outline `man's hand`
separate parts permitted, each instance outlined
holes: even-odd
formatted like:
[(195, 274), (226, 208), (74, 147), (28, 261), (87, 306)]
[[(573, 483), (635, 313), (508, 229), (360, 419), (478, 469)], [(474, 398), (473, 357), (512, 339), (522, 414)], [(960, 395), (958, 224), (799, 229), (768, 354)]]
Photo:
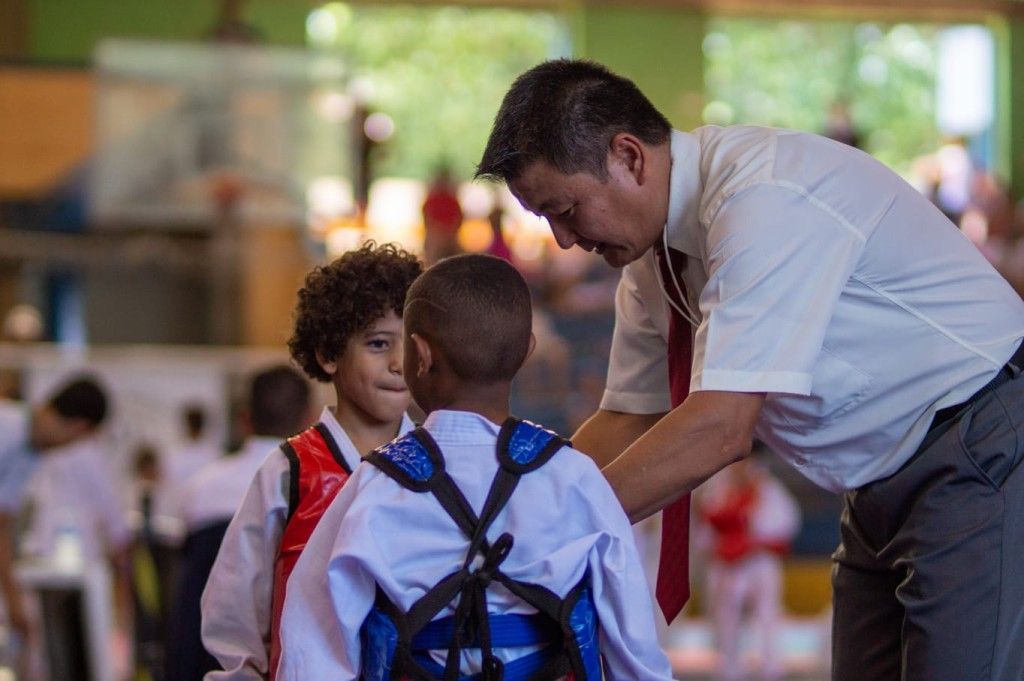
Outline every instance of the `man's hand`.
[(715, 391), (694, 392), (680, 405), (659, 421), (603, 470), (631, 520), (637, 522), (655, 513), (729, 464), (746, 456), (751, 450), (754, 430), (764, 402), (764, 394)]

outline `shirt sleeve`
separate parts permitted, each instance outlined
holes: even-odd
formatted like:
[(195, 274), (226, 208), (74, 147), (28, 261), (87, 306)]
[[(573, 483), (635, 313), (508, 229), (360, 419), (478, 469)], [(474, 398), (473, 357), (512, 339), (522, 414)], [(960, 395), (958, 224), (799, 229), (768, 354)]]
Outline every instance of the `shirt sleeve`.
[(596, 527), (601, 534), (592, 551), (589, 560), (592, 592), (599, 619), (600, 647), (607, 669), (607, 677), (611, 679), (634, 679), (638, 681), (665, 680), (672, 679), (671, 666), (659, 645), (655, 622), (655, 613), (646, 577), (640, 560), (631, 526), (620, 504), (606, 481), (593, 464), (581, 478), (581, 493), (591, 507)]
[(289, 578), (283, 610), (281, 627), (282, 655), (276, 679), (287, 681), (328, 678), (342, 680), (359, 678), (361, 659), (360, 629), (372, 606), (375, 595), (375, 580), (363, 567), (359, 554), (376, 549), (371, 533), (362, 531), (359, 510), (349, 513), (369, 473), (368, 464), (361, 464), (327, 509), (309, 539)]
[[(122, 499), (118, 493), (118, 479), (104, 458), (95, 462), (92, 473), (94, 481), (94, 497), (95, 510), (107, 551), (116, 552), (126, 549), (133, 540), (133, 531), (128, 523)], [(105, 454), (104, 450), (97, 450), (96, 454)]]
[(29, 427), (29, 413), (27, 409), (18, 404), (0, 401), (0, 512), (14, 514), (20, 509), (28, 482), (38, 463), (38, 455), (28, 449)]
[(666, 341), (656, 327), (640, 289), (639, 280), (646, 274), (640, 269), (645, 263), (636, 262), (624, 268), (616, 293), (615, 308), (615, 320), (605, 392), (600, 405), (602, 409), (633, 414), (666, 413), (671, 407), (668, 378)]
[(271, 610), (274, 576), (274, 565), (287, 517), (287, 501), (284, 492), (288, 487), (289, 465), (282, 451), (274, 450), (266, 459), (257, 471), (238, 510), (229, 524), (202, 596), (202, 638), (204, 646), (220, 663), (224, 670), (206, 674), (205, 681), (265, 680), (268, 675)]
[(700, 297), (702, 321), (696, 333), (691, 391), (718, 390), (741, 392), (771, 392), (809, 395), (811, 390), (813, 371), (830, 320), (843, 287), (851, 275), (864, 246), (864, 236), (811, 197), (782, 185), (762, 184), (744, 190), (726, 201), (710, 225), (707, 248), (709, 280)]

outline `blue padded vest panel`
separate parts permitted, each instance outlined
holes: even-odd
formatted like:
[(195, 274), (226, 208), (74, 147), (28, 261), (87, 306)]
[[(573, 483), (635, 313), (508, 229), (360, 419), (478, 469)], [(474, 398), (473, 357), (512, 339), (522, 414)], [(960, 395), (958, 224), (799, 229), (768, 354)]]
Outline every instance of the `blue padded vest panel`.
[(418, 440), (410, 434), (397, 439), (377, 450), (378, 454), (390, 461), (412, 479), (418, 482), (424, 482), (430, 479), (435, 471), (435, 466), (426, 449)]
[(588, 681), (602, 679), (598, 633), (598, 620), (590, 589), (583, 588), (569, 616), (569, 625), (579, 649)]
[(391, 681), (391, 670), (398, 639), (398, 633), (396, 625), (390, 617), (380, 609), (375, 607), (370, 611), (360, 631), (362, 648), (362, 670), (361, 679), (368, 681)]
[(516, 425), (509, 441), (508, 453), (511, 460), (520, 465), (527, 465), (534, 460), (537, 456), (557, 435), (553, 432), (527, 421), (522, 421)]

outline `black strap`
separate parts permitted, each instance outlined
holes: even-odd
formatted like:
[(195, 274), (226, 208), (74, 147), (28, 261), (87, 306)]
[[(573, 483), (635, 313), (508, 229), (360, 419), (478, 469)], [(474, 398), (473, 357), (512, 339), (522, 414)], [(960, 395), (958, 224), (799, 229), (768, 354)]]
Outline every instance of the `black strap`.
[(319, 422), (314, 425), (315, 430), (320, 434), (333, 458), (336, 462), (349, 476), (353, 473), (352, 469), (345, 459), (341, 451), (339, 446), (332, 436), (328, 427), (323, 422)]
[(289, 466), (288, 507), (286, 524), (290, 521), (297, 509), (300, 499), (299, 487), (300, 473), (300, 464), (299, 457), (290, 443), (286, 441), (281, 444), (281, 450), (287, 459)]
[[(411, 434), (425, 449), (434, 467), (433, 474), (426, 480), (415, 480), (386, 456), (375, 452), (367, 459), (406, 488), (419, 492), (430, 492), (470, 541), (462, 567), (444, 578), (413, 604), (407, 613), (402, 613), (379, 591), (379, 600), (388, 602), (386, 612), (399, 624), (399, 644), (396, 650), (393, 671), (417, 679), (433, 678), (415, 660), (410, 649), (412, 638), (458, 597), (453, 621), (453, 635), (448, 648), (443, 677), (445, 681), (458, 681), (462, 647), (478, 639), (482, 655), (482, 681), (499, 681), (503, 678), (504, 664), (493, 654), (486, 591), (492, 580), (501, 583), (511, 592), (559, 624), (564, 634), (568, 625), (564, 601), (545, 587), (512, 580), (499, 569), (514, 545), (514, 538), (505, 532), (492, 544), (487, 541), (486, 533), (509, 500), (523, 474), (539, 468), (568, 442), (555, 435), (530, 462), (521, 465), (510, 458), (508, 448), (520, 420), (509, 418), (499, 432), (496, 454), (500, 465), (493, 479), (479, 518), (455, 482), (445, 470), (444, 458), (436, 442), (424, 428), (418, 428)], [(562, 677), (571, 669), (577, 670), (577, 678), (584, 679), (578, 651), (575, 657), (565, 654), (563, 641), (561, 651), (533, 679), (553, 679)], [(472, 568), (478, 554), (483, 556), (483, 563), (476, 569)]]

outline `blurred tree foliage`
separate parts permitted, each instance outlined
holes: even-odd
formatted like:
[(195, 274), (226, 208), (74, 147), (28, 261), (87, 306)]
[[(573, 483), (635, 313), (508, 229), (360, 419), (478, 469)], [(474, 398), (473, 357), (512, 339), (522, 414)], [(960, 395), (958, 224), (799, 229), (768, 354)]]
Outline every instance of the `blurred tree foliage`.
[(394, 137), (379, 150), (376, 175), (428, 179), (440, 164), (447, 164), (457, 179), (469, 179), (476, 168), (500, 102), (515, 76), (540, 61), (565, 53), (568, 42), (561, 22), (552, 14), (492, 8), (392, 6), (355, 6), (332, 2), (313, 14), (307, 27), (312, 45), (341, 52), (353, 67), (356, 88), (365, 88), (371, 108), (389, 114), (395, 123)]
[(940, 135), (935, 122), (935, 78), (938, 26), (901, 24), (891, 25), (829, 21), (788, 21), (723, 18), (711, 20), (704, 44), (707, 92), (706, 122), (719, 124), (738, 123), (761, 124), (817, 132), (825, 130), (827, 113), (834, 102), (847, 101), (855, 129), (865, 150), (904, 174), (915, 157), (932, 152), (940, 145)]

